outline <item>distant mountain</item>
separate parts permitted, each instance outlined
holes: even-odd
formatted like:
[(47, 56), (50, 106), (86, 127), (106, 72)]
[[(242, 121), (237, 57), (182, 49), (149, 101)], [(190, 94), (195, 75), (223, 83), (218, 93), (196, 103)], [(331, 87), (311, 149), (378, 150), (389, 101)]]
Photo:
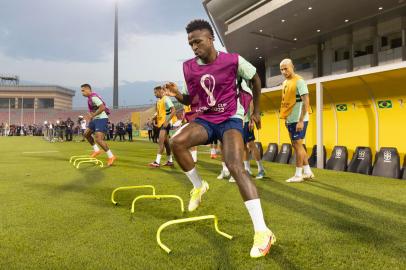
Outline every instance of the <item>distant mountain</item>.
[[(148, 104), (154, 103), (156, 99), (153, 93), (153, 88), (158, 85), (160, 85), (164, 82), (150, 81), (137, 81), (133, 82), (126, 82), (123, 84), (119, 85), (119, 106), (126, 106)], [(105, 88), (94, 88), (93, 90), (101, 95), (104, 99), (108, 106), (112, 107), (113, 99), (113, 87), (107, 87)], [(77, 92), (73, 99), (73, 107), (86, 107), (86, 101), (77, 90)]]
[[(156, 99), (153, 93), (153, 89), (155, 86), (163, 84), (165, 82), (155, 81), (137, 81), (133, 82), (123, 81), (121, 85), (119, 85), (119, 106), (128, 106), (148, 104), (154, 103)], [(87, 107), (86, 99), (80, 94), (80, 90), (78, 86), (59, 85), (77, 91), (73, 99), (73, 108), (83, 107)], [(97, 88), (96, 86), (93, 90), (101, 95), (104, 99), (107, 105), (111, 107), (113, 102), (113, 87)], [(20, 84), (25, 85), (29, 84), (32, 85), (43, 85), (42, 83), (29, 81), (21, 81)]]

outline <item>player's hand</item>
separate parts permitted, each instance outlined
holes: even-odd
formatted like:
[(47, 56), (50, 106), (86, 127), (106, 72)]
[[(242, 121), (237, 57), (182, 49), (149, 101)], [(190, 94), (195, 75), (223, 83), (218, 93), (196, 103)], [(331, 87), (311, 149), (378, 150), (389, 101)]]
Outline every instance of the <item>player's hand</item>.
[(304, 122), (303, 121), (299, 121), (296, 126), (296, 132), (301, 132), (304, 128)]
[(163, 123), (163, 127), (166, 128), (167, 128), (167, 127), (169, 123), (166, 121)]
[(163, 86), (164, 91), (164, 95), (168, 96), (173, 97), (177, 96), (179, 94), (179, 90), (177, 85), (175, 83), (171, 82), (167, 83)]
[(89, 113), (85, 116), (85, 120), (88, 122), (90, 122), (92, 120), (93, 116), (91, 113)]
[(261, 122), (260, 115), (259, 113), (255, 113), (251, 115), (250, 125), (252, 125), (253, 126), (255, 122), (255, 125), (258, 130), (261, 129)]

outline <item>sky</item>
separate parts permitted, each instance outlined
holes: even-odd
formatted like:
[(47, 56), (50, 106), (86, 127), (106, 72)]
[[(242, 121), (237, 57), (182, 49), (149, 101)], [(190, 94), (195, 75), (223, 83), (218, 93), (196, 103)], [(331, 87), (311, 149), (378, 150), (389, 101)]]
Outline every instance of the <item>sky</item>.
[[(114, 0), (0, 0), (0, 74), (18, 75), (23, 83), (60, 85), (78, 91), (80, 84), (87, 82), (104, 95), (108, 104), (112, 100), (113, 66)], [(200, 0), (118, 0), (119, 6), (119, 65), (120, 105), (133, 105), (149, 103), (153, 98), (150, 88), (157, 84), (167, 81), (183, 82), (182, 62), (194, 56), (187, 42), (185, 27), (192, 19), (201, 18), (209, 20)], [(84, 106), (85, 102), (78, 92), (74, 98), (74, 107)], [(216, 46), (223, 51), (220, 43), (216, 41)]]

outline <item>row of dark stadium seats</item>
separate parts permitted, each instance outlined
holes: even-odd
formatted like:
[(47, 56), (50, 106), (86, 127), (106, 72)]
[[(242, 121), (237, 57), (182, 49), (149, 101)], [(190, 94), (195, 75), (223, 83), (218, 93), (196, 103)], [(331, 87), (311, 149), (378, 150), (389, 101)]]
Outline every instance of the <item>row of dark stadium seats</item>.
[[(323, 145), (323, 168), (339, 171), (345, 171), (370, 175), (401, 179), (406, 179), (406, 155), (405, 157), (402, 170), (400, 166), (400, 157), (396, 148), (390, 147), (382, 147), (379, 152), (376, 152), (374, 164), (372, 164), (372, 150), (368, 147), (357, 147), (350, 162), (348, 164), (348, 149), (344, 146), (335, 146), (329, 159), (326, 161), (326, 149)], [(267, 161), (286, 164), (295, 164), (296, 160), (295, 152), (292, 155), (292, 148), (291, 144), (283, 143), (279, 152), (277, 143), (270, 143), (267, 148), (266, 152), (262, 155), (263, 151), (261, 142), (256, 142), (257, 146), (261, 154), (262, 160)], [(311, 167), (316, 167), (317, 163), (317, 147), (316, 145), (312, 147), (312, 152), (308, 160)], [(305, 145), (302, 146), (306, 149)]]

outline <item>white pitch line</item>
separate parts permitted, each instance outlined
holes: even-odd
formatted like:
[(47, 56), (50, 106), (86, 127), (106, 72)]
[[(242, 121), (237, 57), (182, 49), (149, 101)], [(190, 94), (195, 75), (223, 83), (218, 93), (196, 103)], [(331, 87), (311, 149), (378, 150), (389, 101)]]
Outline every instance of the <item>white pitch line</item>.
[(60, 151), (37, 151), (35, 152), (21, 152), (24, 154), (35, 154), (50, 153), (55, 153)]

